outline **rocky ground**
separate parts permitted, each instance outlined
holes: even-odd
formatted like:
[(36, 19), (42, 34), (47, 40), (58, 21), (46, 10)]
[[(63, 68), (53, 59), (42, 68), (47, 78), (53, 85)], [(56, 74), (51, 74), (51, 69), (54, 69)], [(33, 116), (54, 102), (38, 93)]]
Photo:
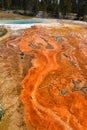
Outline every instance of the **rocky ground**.
[(4, 40), (0, 42), (0, 130), (87, 130), (87, 29), (86, 25), (79, 25), (70, 23), (72, 24), (62, 24), (61, 26), (51, 27), (33, 26), (32, 28), (24, 30), (20, 36), (10, 36)]

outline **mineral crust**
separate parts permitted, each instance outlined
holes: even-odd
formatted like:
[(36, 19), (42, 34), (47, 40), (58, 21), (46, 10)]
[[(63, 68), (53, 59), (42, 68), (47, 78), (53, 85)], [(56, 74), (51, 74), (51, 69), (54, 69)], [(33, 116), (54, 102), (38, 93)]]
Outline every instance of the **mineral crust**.
[[(15, 52), (15, 56), (14, 61), (16, 60), (15, 67), (17, 63), (19, 66), (18, 70), (14, 70), (17, 72), (18, 76), (21, 75), (20, 82), (22, 82), (22, 86), (23, 88), (18, 96), (22, 102), (24, 109), (20, 110), (25, 113), (23, 115), (25, 119), (25, 123), (27, 127), (23, 126), (23, 130), (87, 130), (87, 27), (83, 25), (69, 24), (65, 26), (55, 27), (49, 27), (35, 26), (29, 29), (26, 29), (22, 35), (15, 38), (7, 41), (6, 44), (9, 48), (14, 48), (18, 49), (18, 53)], [(8, 127), (8, 130), (13, 130), (13, 127), (12, 129)], [(16, 126), (14, 130), (19, 130)], [(21, 126), (20, 130), (22, 130)]]

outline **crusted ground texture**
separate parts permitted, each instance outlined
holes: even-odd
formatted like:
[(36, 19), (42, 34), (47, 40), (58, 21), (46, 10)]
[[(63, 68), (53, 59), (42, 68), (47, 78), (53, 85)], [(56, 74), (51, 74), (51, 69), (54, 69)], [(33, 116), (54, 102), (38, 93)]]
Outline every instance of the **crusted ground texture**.
[(10, 37), (2, 43), (0, 43), (0, 97), (1, 107), (7, 110), (1, 119), (0, 124), (0, 130), (87, 130), (87, 29), (86, 25), (66, 24), (67, 25), (62, 25), (58, 27), (49, 27), (35, 26), (29, 29), (26, 29), (22, 35), (14, 37)]

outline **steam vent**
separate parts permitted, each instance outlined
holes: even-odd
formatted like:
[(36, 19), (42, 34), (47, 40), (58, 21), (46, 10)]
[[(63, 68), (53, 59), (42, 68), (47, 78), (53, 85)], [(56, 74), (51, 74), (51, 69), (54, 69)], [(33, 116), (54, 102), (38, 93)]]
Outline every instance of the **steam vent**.
[(48, 26), (50, 27), (40, 25), (31, 27), (30, 29), (25, 29), (21, 34), (17, 36), (11, 35), (5, 39), (0, 41), (0, 130), (87, 130), (87, 25), (78, 24), (70, 23), (63, 23), (58, 26)]

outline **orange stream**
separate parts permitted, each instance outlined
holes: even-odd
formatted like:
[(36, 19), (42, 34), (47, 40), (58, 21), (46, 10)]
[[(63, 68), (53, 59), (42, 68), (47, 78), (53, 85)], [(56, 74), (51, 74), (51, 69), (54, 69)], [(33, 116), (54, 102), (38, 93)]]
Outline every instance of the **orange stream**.
[[(21, 96), (21, 98), (24, 104), (25, 108), (25, 114), (27, 123), (30, 129), (28, 130), (86, 130), (87, 128), (87, 101), (86, 99), (87, 89), (86, 92), (81, 91), (81, 87), (83, 87), (87, 82), (87, 30), (83, 27), (75, 25), (73, 25), (69, 27), (51, 28), (39, 27), (34, 27), (30, 29), (25, 31), (24, 35), (20, 36), (21, 40), (18, 44), (21, 50), (28, 53), (32, 53), (36, 55), (34, 59), (32, 59), (32, 64), (33, 66), (29, 69), (28, 73), (24, 79), (22, 83), (23, 85), (23, 90)], [(74, 87), (77, 87), (79, 89), (77, 91), (73, 90)], [(49, 43), (51, 47), (46, 48)], [(56, 38), (53, 36), (55, 36), (59, 39), (54, 39)], [(38, 46), (41, 48), (37, 49), (37, 47)]]

